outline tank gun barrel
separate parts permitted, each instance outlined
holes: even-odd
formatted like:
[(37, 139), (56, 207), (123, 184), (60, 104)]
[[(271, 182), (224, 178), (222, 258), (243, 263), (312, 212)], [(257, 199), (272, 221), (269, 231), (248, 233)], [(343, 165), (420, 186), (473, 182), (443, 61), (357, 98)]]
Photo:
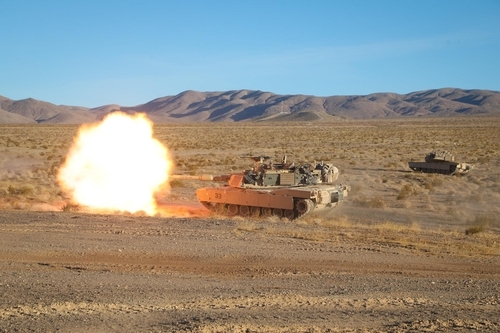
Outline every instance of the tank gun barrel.
[(216, 176), (209, 174), (202, 174), (198, 175), (170, 175), (170, 179), (191, 180), (211, 181), (222, 182), (228, 181), (230, 177), (230, 175), (214, 175)]

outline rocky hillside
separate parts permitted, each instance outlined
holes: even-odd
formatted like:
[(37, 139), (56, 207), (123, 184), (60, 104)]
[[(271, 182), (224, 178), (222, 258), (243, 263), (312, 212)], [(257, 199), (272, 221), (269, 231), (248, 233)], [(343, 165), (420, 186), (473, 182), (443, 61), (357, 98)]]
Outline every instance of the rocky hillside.
[(133, 106), (107, 105), (92, 109), (80, 107), (58, 105), (32, 99), (13, 100), (0, 96), (0, 123), (6, 124), (25, 123), (47, 123), (76, 124), (90, 122), (101, 119), (108, 113), (119, 110), (129, 113), (144, 112), (156, 123), (180, 122), (216, 122), (263, 121), (329, 121), (339, 117), (350, 119), (366, 119), (392, 117), (438, 116), (443, 117), (461, 115), (500, 115), (500, 92), (484, 90), (468, 90), (448, 88), (402, 94), (388, 93), (376, 93), (368, 95), (338, 96), (322, 97), (302, 95), (279, 95), (269, 92), (246, 90), (240, 90), (221, 92), (208, 92), (186, 91), (174, 96), (161, 97), (141, 105)]

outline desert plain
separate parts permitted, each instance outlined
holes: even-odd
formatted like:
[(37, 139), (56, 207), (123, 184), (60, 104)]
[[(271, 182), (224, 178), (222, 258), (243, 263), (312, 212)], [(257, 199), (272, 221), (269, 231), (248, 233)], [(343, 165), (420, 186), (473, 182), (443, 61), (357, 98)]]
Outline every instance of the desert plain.
[[(293, 221), (269, 217), (262, 218), (224, 217), (211, 214), (196, 202), (195, 188), (220, 185), (192, 180), (172, 180), (170, 192), (157, 198), (161, 211), (155, 216), (125, 213), (98, 214), (70, 204), (55, 180), (79, 126), (75, 125), (0, 125), (0, 332), (425, 332), (499, 332), (500, 324), (500, 117), (452, 117), (316, 122), (155, 124), (153, 135), (169, 149), (177, 174), (214, 174), (238, 172), (253, 164), (241, 155), (268, 155), (279, 160), (284, 153), (290, 161), (322, 161), (336, 165), (340, 171), (338, 182), (352, 187), (341, 206), (322, 214), (311, 214)], [(475, 168), (466, 176), (415, 173), (408, 168), (409, 160), (422, 160), (431, 149), (452, 151), (458, 161), (474, 164)]]

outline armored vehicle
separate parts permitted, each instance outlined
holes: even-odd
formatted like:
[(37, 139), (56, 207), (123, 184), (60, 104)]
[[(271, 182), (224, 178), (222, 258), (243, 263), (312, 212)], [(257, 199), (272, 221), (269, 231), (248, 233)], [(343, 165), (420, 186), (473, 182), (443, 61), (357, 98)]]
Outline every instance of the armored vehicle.
[(434, 173), (451, 175), (458, 174), (463, 175), (469, 173), (469, 171), (473, 169), (474, 166), (470, 164), (461, 162), (455, 162), (454, 156), (450, 153), (446, 151), (431, 151), (425, 158), (425, 162), (415, 162), (413, 161), (409, 162), (409, 167), (414, 171), (418, 171), (426, 173)]
[(175, 175), (171, 178), (227, 182), (223, 186), (205, 187), (196, 190), (196, 196), (200, 203), (210, 210), (221, 215), (236, 216), (267, 216), (272, 215), (292, 220), (315, 211), (328, 210), (338, 206), (348, 194), (351, 186), (334, 184), (338, 177), (338, 169), (330, 164), (318, 163), (310, 164), (306, 163), (298, 165), (286, 162), (286, 156), (277, 164), (272, 163), (269, 156), (250, 156), (255, 163), (254, 167), (243, 172), (217, 176), (208, 175), (190, 176)]

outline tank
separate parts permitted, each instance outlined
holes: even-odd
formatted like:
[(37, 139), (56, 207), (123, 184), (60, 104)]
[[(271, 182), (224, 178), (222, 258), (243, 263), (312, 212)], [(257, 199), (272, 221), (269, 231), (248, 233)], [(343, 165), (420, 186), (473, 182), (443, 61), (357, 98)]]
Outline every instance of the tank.
[(431, 151), (425, 158), (425, 162), (415, 162), (413, 161), (409, 162), (409, 166), (413, 171), (417, 171), (427, 173), (434, 173), (450, 175), (458, 174), (460, 175), (464, 175), (470, 172), (474, 167), (473, 165), (467, 163), (459, 162), (455, 162), (455, 158), (452, 154), (447, 151)]
[(188, 176), (182, 175), (172, 175), (172, 179), (192, 179), (210, 181), (224, 182), (223, 186), (204, 187), (196, 190), (197, 199), (201, 204), (214, 213), (230, 216), (251, 216), (255, 217), (272, 215), (292, 220), (306, 215), (312, 212), (330, 210), (340, 205), (350, 190), (350, 186), (334, 184), (338, 177), (339, 172), (335, 166), (321, 162), (312, 164), (306, 163), (297, 165), (287, 162), (285, 155), (279, 163), (273, 163), (269, 156), (246, 156), (254, 161), (254, 167), (243, 172), (217, 176), (207, 175)]

